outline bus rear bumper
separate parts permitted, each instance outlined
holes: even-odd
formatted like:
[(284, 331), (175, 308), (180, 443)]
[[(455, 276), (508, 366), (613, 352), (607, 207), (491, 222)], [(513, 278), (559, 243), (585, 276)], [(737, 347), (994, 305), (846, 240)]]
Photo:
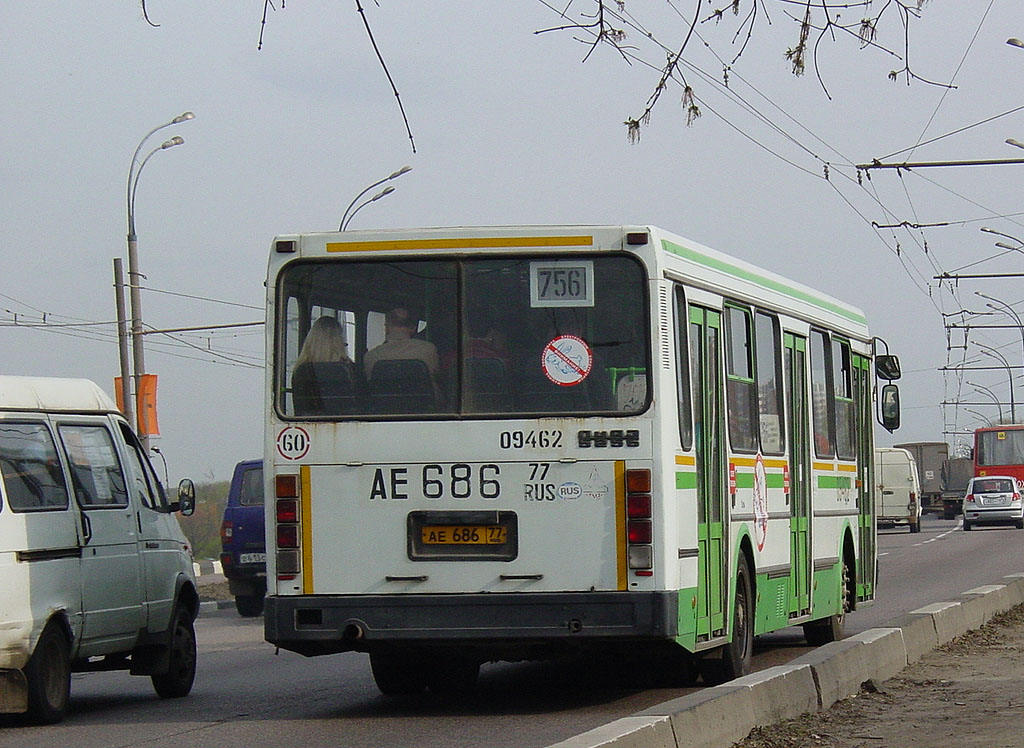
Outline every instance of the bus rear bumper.
[(653, 642), (673, 640), (678, 632), (678, 593), (670, 591), (646, 592), (502, 593), (437, 595), (267, 596), (265, 608), (265, 639), (273, 645), (308, 656), (347, 651), (370, 651), (398, 646), (474, 649), (496, 652), (495, 658), (507, 657), (500, 652), (561, 648), (576, 643), (648, 641)]

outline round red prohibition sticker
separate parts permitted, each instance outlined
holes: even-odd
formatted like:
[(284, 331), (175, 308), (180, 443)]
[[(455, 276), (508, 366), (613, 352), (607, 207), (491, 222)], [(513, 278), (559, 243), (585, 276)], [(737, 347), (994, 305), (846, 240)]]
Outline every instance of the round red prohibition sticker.
[(310, 436), (306, 430), (298, 426), (290, 426), (279, 431), (276, 441), (277, 449), (282, 458), (289, 460), (298, 460), (303, 458), (309, 450), (311, 443)]
[(542, 367), (547, 378), (551, 381), (561, 386), (574, 386), (583, 381), (590, 373), (593, 362), (592, 351), (585, 341), (578, 337), (571, 335), (561, 335), (550, 341), (545, 347), (542, 354)]

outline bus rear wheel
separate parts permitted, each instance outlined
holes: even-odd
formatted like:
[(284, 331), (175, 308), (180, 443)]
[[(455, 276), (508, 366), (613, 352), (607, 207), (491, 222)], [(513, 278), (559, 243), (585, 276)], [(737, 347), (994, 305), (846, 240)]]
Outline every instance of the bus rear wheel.
[(382, 694), (389, 696), (418, 694), (423, 692), (427, 685), (426, 669), (421, 658), (396, 652), (371, 652), (370, 657), (371, 670), (378, 688)]
[(750, 672), (752, 658), (754, 634), (753, 635), (754, 613), (751, 577), (746, 557), (741, 554), (736, 576), (734, 608), (730, 642), (723, 647), (719, 657), (704, 658), (700, 663), (700, 671), (705, 682), (712, 684), (722, 683), (743, 676)]

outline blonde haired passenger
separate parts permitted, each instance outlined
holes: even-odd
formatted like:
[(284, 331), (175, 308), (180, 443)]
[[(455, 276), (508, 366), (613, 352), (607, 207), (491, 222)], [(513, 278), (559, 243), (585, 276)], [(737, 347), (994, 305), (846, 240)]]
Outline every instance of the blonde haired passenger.
[(355, 390), (355, 367), (348, 355), (344, 329), (335, 317), (321, 316), (312, 325), (304, 341), (294, 366), (292, 384), (295, 415), (335, 415), (351, 411), (354, 406)]

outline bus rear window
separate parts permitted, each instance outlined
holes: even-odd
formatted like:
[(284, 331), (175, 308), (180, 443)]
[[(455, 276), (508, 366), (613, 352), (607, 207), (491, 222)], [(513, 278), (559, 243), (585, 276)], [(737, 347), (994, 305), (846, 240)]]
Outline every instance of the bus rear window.
[(643, 267), (629, 256), (572, 256), (554, 257), (482, 258), (403, 261), (313, 261), (296, 263), (282, 273), (278, 291), (276, 398), (278, 412), (284, 417), (330, 419), (490, 416), (497, 417), (593, 413), (632, 415), (647, 409), (649, 388), (649, 327)]

